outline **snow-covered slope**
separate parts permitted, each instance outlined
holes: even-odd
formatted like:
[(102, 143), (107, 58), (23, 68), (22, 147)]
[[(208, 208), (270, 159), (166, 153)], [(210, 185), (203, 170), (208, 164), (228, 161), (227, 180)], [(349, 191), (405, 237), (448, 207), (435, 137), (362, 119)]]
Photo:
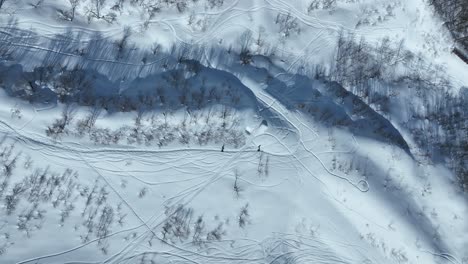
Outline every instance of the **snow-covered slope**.
[(0, 7), (0, 222), (0, 263), (394, 263), (468, 263), (468, 223), (466, 146), (468, 65), (451, 53), (453, 42), (429, 6), (422, 0), (401, 1), (339, 0), (335, 1), (219, 0), (106, 0), (43, 0), (6, 0)]

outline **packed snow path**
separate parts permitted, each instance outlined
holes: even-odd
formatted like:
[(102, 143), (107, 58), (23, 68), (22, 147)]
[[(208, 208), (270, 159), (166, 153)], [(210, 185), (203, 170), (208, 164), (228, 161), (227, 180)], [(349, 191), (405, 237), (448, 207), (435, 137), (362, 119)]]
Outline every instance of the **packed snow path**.
[[(427, 230), (418, 227), (412, 216), (400, 215), (399, 206), (380, 215), (375, 215), (372, 208), (384, 208), (384, 203), (395, 203), (394, 198), (382, 196), (383, 189), (377, 181), (376, 191), (364, 176), (332, 172), (330, 161), (322, 158), (331, 155), (361, 155), (363, 145), (366, 140), (349, 136), (350, 141), (343, 150), (330, 151), (323, 143), (327, 141), (326, 130), (299, 111), (291, 111), (266, 91), (266, 84), (258, 83), (246, 75), (237, 72), (240, 81), (252, 91), (261, 104), (260, 113), (269, 111), (268, 118), (281, 120), (283, 127), (261, 126), (252, 131), (247, 143), (241, 149), (226, 149), (223, 153), (216, 147), (194, 148), (124, 148), (120, 146), (95, 148), (91, 145), (65, 140), (56, 142), (36, 131), (37, 123), (32, 110), (30, 118), (25, 117), (24, 121), (9, 123), (1, 120), (0, 131), (24, 151), (47, 164), (62, 167), (72, 167), (86, 177), (87, 181), (100, 180), (108, 187), (115, 202), (123, 204), (129, 215), (129, 225), (108, 235), (113, 246), (112, 254), (98, 261), (106, 263), (131, 263), (136, 259), (149, 255), (193, 263), (233, 263), (238, 262), (261, 263), (270, 258), (271, 262), (289, 255), (299, 261), (323, 261), (327, 263), (386, 263), (395, 258), (443, 259), (455, 263), (462, 263), (455, 258), (437, 248), (428, 250), (434, 246), (429, 239), (420, 241), (417, 249), (412, 248), (411, 243), (386, 257), (368, 241), (362, 239), (363, 229), (368, 229), (367, 238), (373, 239), (380, 234), (382, 241), (397, 248), (400, 242), (398, 236), (393, 238), (390, 234), (395, 232), (394, 226), (399, 226), (407, 231), (404, 235), (408, 240), (424, 237)], [(236, 235), (235, 225), (226, 225), (229, 235), (226, 241), (210, 242), (210, 251), (199, 250), (189, 243), (178, 243), (164, 240), (160, 230), (175, 211), (167, 213), (167, 209), (179, 206), (189, 207), (206, 215), (218, 214), (236, 219), (234, 208), (238, 208), (244, 203), (249, 203), (251, 219), (246, 229), (241, 228), (243, 235)], [(11, 255), (11, 260), (20, 263), (32, 263), (36, 261), (51, 263), (61, 263), (66, 260), (85, 261), (84, 252), (93, 252), (92, 245), (100, 240), (93, 240), (82, 244), (66, 243), (60, 247), (49, 246), (45, 255), (36, 255), (32, 251), (28, 257)], [(124, 243), (116, 242), (112, 237), (133, 232), (138, 231)], [(233, 183), (238, 181), (244, 193), (237, 199), (233, 193)], [(136, 194), (141, 187), (148, 194), (140, 199)], [(159, 240), (157, 247), (147, 244), (152, 240)], [(393, 220), (387, 225), (389, 215)], [(227, 249), (223, 243), (231, 243)], [(277, 252), (276, 247), (285, 248)], [(261, 152), (256, 150), (261, 144)], [(400, 155), (406, 155), (400, 150)]]
[[(452, 175), (443, 164), (433, 164), (423, 159), (415, 159), (395, 144), (358, 134), (349, 127), (336, 127), (316, 119), (284, 95), (292, 94), (303, 98), (294, 76), (317, 64), (326, 68), (332, 64), (339, 34), (353, 34), (356, 39), (364, 37), (372, 46), (387, 36), (397, 44), (404, 40), (408, 50), (429, 61), (447, 68), (447, 75), (457, 88), (467, 84), (465, 65), (451, 54), (451, 39), (423, 1), (339, 1), (336, 9), (308, 11), (306, 1), (258, 0), (225, 0), (221, 7), (207, 8), (204, 1), (195, 1), (186, 12), (178, 13), (170, 7), (150, 18), (142, 6), (126, 5), (112, 25), (97, 18), (86, 22), (89, 4), (78, 6), (75, 22), (57, 20), (57, 11), (69, 9), (69, 1), (47, 0), (35, 6), (28, 1), (6, 1), (0, 12), (0, 54), (6, 80), (52, 65), (64, 71), (81, 67), (103, 84), (121, 91), (142, 84), (133, 81), (161, 73), (193, 55), (205, 67), (218, 70), (209, 73), (234, 77), (252, 97), (240, 97), (248, 112), (240, 112), (247, 141), (238, 148), (227, 147), (221, 152), (221, 142), (190, 146), (98, 145), (70, 136), (57, 141), (45, 136), (44, 130), (62, 110), (62, 105), (49, 104), (45, 107), (8, 97), (2, 89), (0, 99), (1, 213), (0, 230), (0, 263), (270, 263), (350, 263), (379, 264), (389, 263), (468, 264), (468, 210), (465, 197), (459, 193)], [(244, 45), (255, 54), (266, 55), (267, 63), (255, 59), (251, 66), (238, 65), (239, 58), (232, 55)], [(104, 125), (133, 124), (133, 113), (104, 117)], [(276, 94), (266, 79), (287, 83), (288, 93)], [(290, 32), (285, 32), (280, 17), (292, 19)], [(324, 96), (321, 106), (333, 101), (333, 96)], [(56, 199), (47, 204), (48, 193), (54, 193)], [(174, 123), (181, 123), (182, 117), (173, 115)], [(267, 71), (264, 80), (256, 75), (262, 71)], [(338, 103), (335, 110), (348, 114)], [(372, 131), (370, 124), (360, 129)], [(12, 181), (8, 188), (4, 187), (8, 179)], [(250, 32), (251, 40), (242, 39)]]

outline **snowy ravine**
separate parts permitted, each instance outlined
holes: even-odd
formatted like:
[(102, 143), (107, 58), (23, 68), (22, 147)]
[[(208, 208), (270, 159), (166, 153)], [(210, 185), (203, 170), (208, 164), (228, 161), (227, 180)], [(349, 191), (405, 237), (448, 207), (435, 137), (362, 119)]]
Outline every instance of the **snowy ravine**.
[(468, 135), (468, 66), (452, 52), (454, 42), (432, 8), (424, 0), (361, 0), (0, 0), (0, 263), (197, 263), (255, 263), (282, 264), (317, 263), (382, 264), (387, 263), (468, 264), (468, 167), (466, 163)]

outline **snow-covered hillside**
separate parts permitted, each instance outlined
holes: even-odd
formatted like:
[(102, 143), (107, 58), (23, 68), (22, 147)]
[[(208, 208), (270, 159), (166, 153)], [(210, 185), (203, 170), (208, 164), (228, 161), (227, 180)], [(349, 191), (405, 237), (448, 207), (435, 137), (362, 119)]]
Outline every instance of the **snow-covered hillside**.
[(468, 117), (468, 65), (453, 53), (454, 41), (430, 5), (422, 0), (105, 0), (0, 0), (0, 263), (336, 263), (441, 263), (468, 264)]

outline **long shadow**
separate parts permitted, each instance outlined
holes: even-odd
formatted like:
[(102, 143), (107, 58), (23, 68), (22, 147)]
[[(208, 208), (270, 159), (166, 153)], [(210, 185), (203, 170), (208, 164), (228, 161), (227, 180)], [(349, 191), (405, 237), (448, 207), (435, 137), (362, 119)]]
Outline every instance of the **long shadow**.
[[(387, 201), (395, 201), (386, 204), (400, 214), (401, 219), (403, 219), (422, 236), (421, 239), (431, 245), (435, 252), (441, 254), (451, 252), (445, 240), (440, 239), (436, 226), (433, 225), (430, 218), (425, 214), (421, 212), (422, 208), (418, 204), (410, 190), (406, 190), (394, 180), (389, 180), (385, 178), (387, 174), (382, 168), (372, 163), (367, 167), (367, 171), (371, 172), (367, 180), (372, 187), (372, 192), (376, 193)], [(366, 159), (362, 155), (361, 159)], [(404, 205), (401, 201), (405, 201)]]
[[(231, 73), (216, 68), (217, 63), (246, 67), (243, 71), (256, 81), (263, 82), (267, 85), (266, 91), (292, 111), (302, 111), (320, 122), (332, 126), (339, 126), (348, 129), (356, 135), (394, 144), (400, 147), (411, 155), (409, 147), (400, 132), (383, 116), (375, 111), (360, 99), (337, 83), (324, 80), (315, 80), (300, 74), (286, 76), (288, 80), (270, 75), (268, 70), (252, 65), (240, 66), (237, 53), (214, 47), (188, 46), (175, 46), (167, 52), (146, 50), (138, 48), (130, 42), (110, 40), (97, 33), (79, 32), (68, 31), (50, 38), (43, 37), (29, 31), (16, 29), (15, 24), (13, 20), (9, 25), (1, 28), (0, 35), (0, 79), (5, 90), (11, 95), (21, 97), (36, 103), (52, 104), (58, 101), (79, 103), (85, 105), (98, 105), (112, 111), (122, 111), (121, 105), (128, 106), (122, 110), (144, 110), (141, 106), (157, 109), (170, 107), (174, 109), (207, 107), (218, 104), (230, 106), (239, 109), (249, 108), (259, 111), (260, 105), (254, 94)], [(427, 217), (420, 221), (410, 214), (405, 218), (414, 225), (419, 227), (423, 234), (430, 234), (434, 229)], [(49, 85), (65, 78), (74, 90), (61, 94), (58, 90), (64, 87)], [(442, 253), (447, 247), (443, 242), (434, 242), (433, 246)], [(418, 207), (409, 196), (406, 200), (411, 212)], [(381, 184), (380, 179), (374, 178), (375, 185)], [(394, 204), (395, 208), (402, 212), (401, 205)], [(385, 173), (375, 168), (377, 176)], [(267, 111), (263, 115), (267, 117), (273, 116)]]
[[(258, 103), (249, 89), (240, 84), (234, 75), (218, 69), (216, 64), (244, 66), (256, 81), (265, 78), (268, 86), (266, 91), (291, 110), (299, 110), (322, 122), (331, 126), (341, 126), (350, 130), (357, 135), (395, 144), (411, 155), (410, 149), (404, 138), (395, 126), (381, 114), (375, 111), (358, 97), (335, 82), (330, 82), (325, 79), (318, 80), (299, 74), (287, 75), (288, 81), (270, 75), (265, 68), (249, 65), (240, 65), (238, 52), (224, 49), (218, 46), (177, 45), (166, 51), (138, 48), (125, 38), (112, 40), (94, 32), (68, 30), (64, 33), (51, 37), (44, 37), (32, 32), (18, 29), (13, 21), (0, 29), (0, 57), (3, 62), (1, 69), (3, 80), (13, 80), (8, 76), (19, 76), (13, 72), (22, 71), (27, 76), (22, 79), (30, 79), (29, 72), (40, 72), (39, 68), (50, 67), (55, 68), (54, 72), (83, 75), (84, 81), (92, 82), (96, 87), (90, 89), (81, 84), (77, 85), (81, 93), (80, 100), (68, 98), (84, 104), (90, 104), (90, 98), (97, 98), (105, 102), (103, 106), (109, 109), (109, 105), (129, 97), (152, 97), (162, 98), (158, 91), (163, 89), (171, 99), (167, 105), (177, 108), (188, 106), (177, 103), (177, 99), (186, 96), (188, 86), (195, 97), (211, 89), (201, 85), (206, 79), (212, 80), (211, 84), (223, 82), (222, 77), (236, 84), (237, 90), (227, 86), (219, 91), (224, 94), (231, 93), (228, 97), (220, 100), (208, 99), (209, 103), (216, 103), (244, 107), (250, 105), (258, 111)], [(54, 101), (54, 90), (39, 89), (33, 81), (29, 86), (34, 90), (42, 92), (35, 97), (43, 101)], [(184, 76), (180, 83), (169, 83), (168, 80), (180, 74), (181, 71), (190, 72), (191, 76)], [(13, 69), (13, 65), (21, 65), (21, 69), (17, 68)], [(125, 110), (136, 110), (134, 105)], [(269, 61), (269, 57), (264, 57), (263, 61)]]
[(205, 66), (200, 61), (209, 53), (213, 56), (217, 56), (218, 51), (206, 49), (202, 47), (174, 46), (168, 51), (152, 51), (140, 49), (125, 39), (117, 40), (110, 40), (97, 33), (67, 31), (52, 37), (44, 37), (32, 32), (15, 28), (15, 21), (11, 21), (9, 25), (3, 27), (0, 33), (0, 76), (4, 88), (10, 95), (24, 98), (34, 103), (50, 104), (58, 101), (94, 106), (98, 105), (110, 111), (148, 110), (147, 108), (164, 108), (177, 109), (181, 108), (198, 109), (215, 105), (223, 105), (239, 109), (251, 108), (258, 111), (258, 103), (253, 93), (230, 73)]
[(378, 113), (355, 95), (347, 90), (336, 82), (329, 82), (323, 79), (314, 80), (306, 76), (297, 74), (283, 75), (281, 79), (270, 76), (268, 70), (250, 65), (244, 67), (249, 68), (245, 73), (251, 73), (249, 77), (261, 82), (265, 82), (267, 85), (266, 91), (292, 111), (299, 110), (305, 112), (310, 116), (324, 124), (332, 126), (339, 126), (350, 131), (356, 135), (394, 144), (402, 148), (408, 155), (412, 156), (408, 145), (398, 130), (383, 116)]

